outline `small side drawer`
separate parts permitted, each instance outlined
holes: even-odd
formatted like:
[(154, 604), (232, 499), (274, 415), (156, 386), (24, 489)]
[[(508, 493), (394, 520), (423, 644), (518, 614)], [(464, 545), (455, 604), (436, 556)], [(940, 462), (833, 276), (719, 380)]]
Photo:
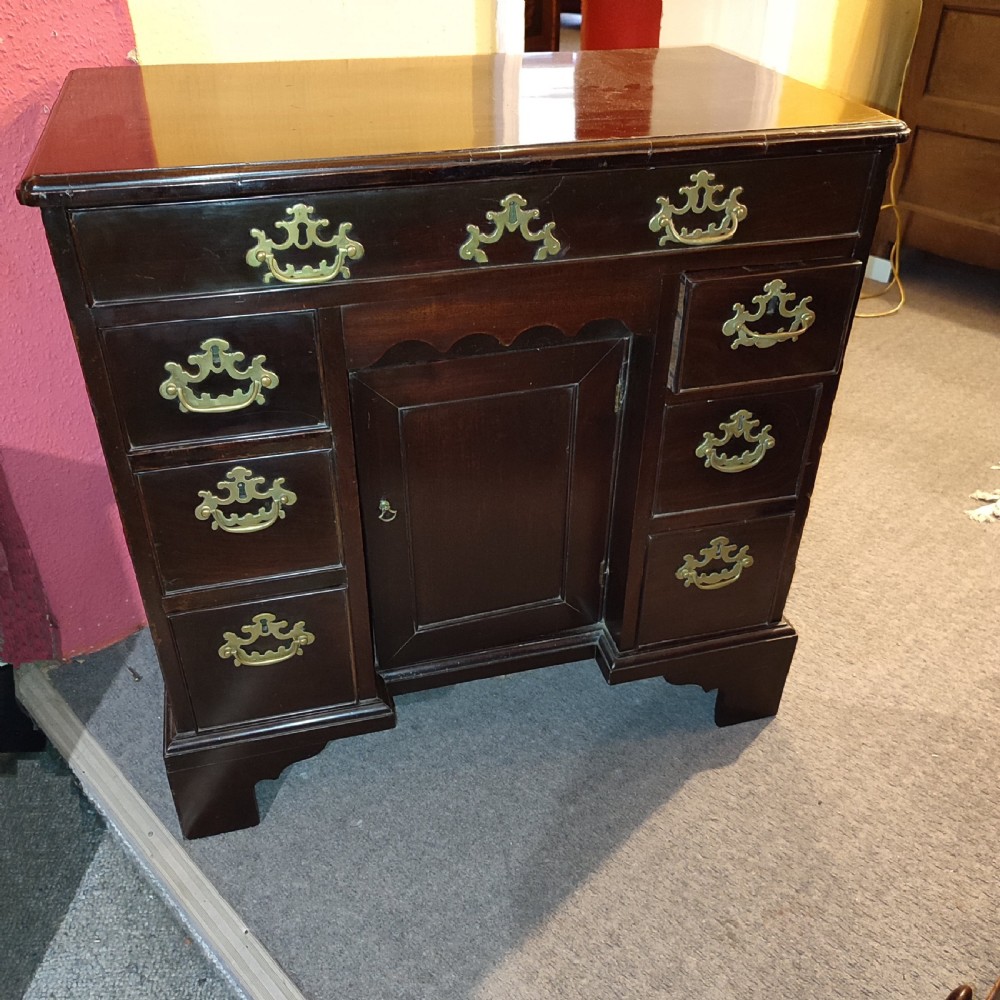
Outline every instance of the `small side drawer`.
[(341, 565), (342, 560), (332, 473), (333, 453), (327, 450), (229, 461), (141, 473), (137, 477), (163, 587), (166, 593)]
[(711, 634), (763, 624), (779, 617), (781, 609), (774, 606), (793, 515), (783, 515), (755, 520), (717, 524), (654, 535), (648, 538), (638, 634), (640, 644)]
[(827, 373), (837, 371), (863, 267), (854, 261), (822, 267), (786, 267), (748, 274), (746, 269), (689, 273), (683, 279), (679, 317), (680, 334), (675, 342), (670, 371), (670, 386), (674, 391), (736, 384), (748, 381)]
[(172, 615), (169, 620), (199, 731), (351, 703), (357, 698), (346, 588)]
[(116, 327), (103, 330), (103, 348), (119, 411), (131, 449), (186, 442), (202, 442), (242, 436), (317, 428), (327, 424), (320, 382), (314, 313), (302, 312)]
[(788, 392), (747, 394), (668, 406), (664, 413), (654, 506), (654, 515), (796, 494), (820, 396), (820, 386)]

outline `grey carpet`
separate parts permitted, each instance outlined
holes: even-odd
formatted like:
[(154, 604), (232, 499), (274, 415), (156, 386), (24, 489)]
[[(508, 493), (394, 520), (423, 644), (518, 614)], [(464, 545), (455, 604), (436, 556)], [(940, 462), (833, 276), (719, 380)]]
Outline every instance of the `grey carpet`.
[(0, 755), (0, 1000), (232, 1000), (238, 993), (192, 941), (84, 797), (73, 775), (52, 750), (35, 755)]
[[(966, 519), (967, 499), (1000, 456), (998, 288), (993, 275), (920, 257), (909, 260), (909, 305), (899, 316), (857, 324), (786, 612), (802, 635), (778, 718), (720, 731), (711, 724), (713, 695), (652, 680), (610, 690), (593, 664), (572, 665), (398, 699), (398, 729), (338, 743), (260, 790), (267, 811), (260, 828), (188, 844), (190, 854), (309, 997), (360, 1000), (537, 1000), (550, 997), (608, 1000), (619, 997), (940, 998), (964, 979), (983, 992), (1000, 971), (999, 759), (993, 736), (1000, 707), (998, 632), (1000, 528)], [(170, 828), (177, 831), (159, 758), (160, 691), (148, 637), (144, 634), (53, 673), (53, 681)]]

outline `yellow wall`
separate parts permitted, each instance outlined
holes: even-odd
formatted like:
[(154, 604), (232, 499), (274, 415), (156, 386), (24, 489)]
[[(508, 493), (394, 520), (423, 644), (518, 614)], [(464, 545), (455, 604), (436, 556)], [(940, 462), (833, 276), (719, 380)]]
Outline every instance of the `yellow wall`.
[(833, 90), (837, 93), (894, 112), (919, 13), (920, 0), (703, 0), (695, 6), (678, 6), (666, 0), (661, 25), (661, 46), (712, 44), (757, 60), (805, 82)]
[[(514, 52), (523, 48), (523, 0), (299, 0), (283, 3), (272, 0), (128, 0), (140, 64), (224, 62), (465, 54), (499, 51)], [(706, 0), (682, 4), (664, 0), (660, 46), (712, 44), (746, 55), (803, 81), (893, 111), (919, 12), (920, 0)]]
[(173, 63), (236, 62), (433, 55), (453, 55), (497, 51), (498, 44), (510, 50), (504, 29), (520, 8), (523, 27), (523, 0), (320, 0), (144, 0), (129, 0), (139, 63), (146, 65)]

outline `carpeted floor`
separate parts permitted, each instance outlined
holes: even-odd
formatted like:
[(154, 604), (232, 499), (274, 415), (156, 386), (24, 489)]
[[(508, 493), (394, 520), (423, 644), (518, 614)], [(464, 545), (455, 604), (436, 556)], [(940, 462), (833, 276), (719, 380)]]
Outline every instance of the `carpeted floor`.
[(51, 748), (43, 753), (18, 756), (0, 754), (0, 1000), (230, 1000), (239, 994), (199, 949), (83, 796), (76, 779)]
[[(1000, 527), (972, 522), (963, 512), (999, 455), (1000, 290), (993, 275), (923, 256), (907, 261), (910, 303), (900, 315), (856, 325), (786, 614), (802, 633), (780, 714), (772, 721), (716, 731), (711, 722), (713, 695), (652, 681), (609, 689), (593, 664), (573, 665), (398, 699), (398, 729), (334, 744), (260, 789), (266, 812), (261, 828), (188, 844), (196, 861), (309, 998), (362, 1000), (611, 1000), (615, 998), (939, 998), (964, 979), (984, 992), (1000, 970), (999, 760), (993, 735), (1000, 706), (997, 624), (1000, 601)], [(160, 694), (148, 636), (141, 634), (115, 648), (54, 671), (52, 681), (172, 830), (177, 829), (158, 757)]]

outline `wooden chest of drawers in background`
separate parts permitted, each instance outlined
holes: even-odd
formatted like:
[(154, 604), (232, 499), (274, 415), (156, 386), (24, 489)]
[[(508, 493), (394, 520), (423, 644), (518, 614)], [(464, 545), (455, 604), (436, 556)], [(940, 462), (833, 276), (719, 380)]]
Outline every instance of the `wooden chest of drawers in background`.
[(996, 59), (1000, 40), (1000, 0), (977, 0), (973, 3), (956, 3), (949, 0), (924, 0), (903, 95), (901, 114), (913, 130), (913, 140), (900, 152), (897, 189), (903, 224), (902, 244), (978, 265), (1000, 269), (1000, 60)]
[[(71, 75), (20, 190), (24, 202), (41, 205), (165, 679), (167, 696), (164, 760), (185, 834), (198, 837), (256, 823), (255, 783), (340, 737), (394, 725), (393, 693), (592, 657), (611, 683), (654, 676), (716, 690), (720, 725), (775, 713), (796, 639), (782, 613), (887, 167), (904, 125), (717, 51), (703, 49), (461, 59), (80, 71)], [(118, 120), (124, 143), (113, 150), (97, 140), (94, 121)]]

